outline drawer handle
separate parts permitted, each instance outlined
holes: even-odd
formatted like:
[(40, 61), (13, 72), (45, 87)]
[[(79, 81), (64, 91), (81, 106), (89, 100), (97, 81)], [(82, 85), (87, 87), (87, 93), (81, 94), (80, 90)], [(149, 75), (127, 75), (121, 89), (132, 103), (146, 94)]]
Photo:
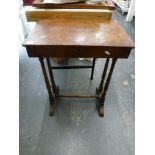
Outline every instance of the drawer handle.
[(109, 51), (105, 51), (106, 56), (107, 55), (110, 55), (110, 52)]

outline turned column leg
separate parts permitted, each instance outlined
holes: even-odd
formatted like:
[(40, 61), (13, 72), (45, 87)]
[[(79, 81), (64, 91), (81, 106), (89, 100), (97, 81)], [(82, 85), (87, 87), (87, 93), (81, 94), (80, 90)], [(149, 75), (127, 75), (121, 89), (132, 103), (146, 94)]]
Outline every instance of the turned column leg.
[(101, 93), (103, 89), (103, 86), (106, 75), (107, 70), (110, 58), (107, 58), (104, 68), (102, 75), (101, 81), (99, 85), (99, 88), (96, 88), (96, 93), (98, 96), (100, 92)]
[(50, 110), (49, 113), (51, 117), (54, 113), (55, 107), (54, 109), (55, 105), (55, 95), (53, 91), (50, 86), (50, 84), (46, 70), (43, 58), (39, 58), (40, 63), (42, 68), (42, 70), (44, 77), (45, 82), (49, 97), (50, 103)]
[(48, 69), (49, 73), (52, 86), (52, 88), (56, 96), (59, 95), (59, 88), (60, 87), (56, 86), (54, 79), (52, 68), (50, 61), (50, 59), (48, 58), (46, 58)]
[(91, 73), (91, 78), (89, 79), (93, 80), (94, 71), (96, 58), (93, 58), (92, 68)]
[(111, 77), (116, 63), (117, 59), (113, 58), (112, 61), (111, 67), (106, 81), (104, 88), (100, 95), (99, 100), (99, 110), (98, 108), (99, 115), (100, 117), (104, 117), (104, 104), (106, 93), (108, 89)]

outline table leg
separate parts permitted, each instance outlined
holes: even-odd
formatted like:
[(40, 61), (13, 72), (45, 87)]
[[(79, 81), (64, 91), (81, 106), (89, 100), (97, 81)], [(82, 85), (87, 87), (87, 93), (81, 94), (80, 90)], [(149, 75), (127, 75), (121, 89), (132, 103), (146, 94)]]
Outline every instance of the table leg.
[(99, 85), (99, 88), (96, 88), (96, 94), (98, 95), (102, 92), (103, 88), (104, 81), (105, 79), (108, 66), (110, 58), (107, 58), (104, 68), (102, 75), (101, 81)]
[(94, 70), (96, 58), (93, 58), (92, 68), (91, 73), (91, 78), (89, 79), (93, 80)]
[[(113, 58), (112, 61), (111, 67), (106, 81), (104, 88), (100, 94), (99, 101), (99, 106), (98, 110), (99, 114), (100, 117), (104, 117), (104, 104), (106, 93), (108, 89), (111, 77), (116, 63), (117, 59)], [(104, 75), (103, 77), (105, 78)], [(109, 61), (108, 59), (107, 61)]]
[(55, 95), (53, 91), (50, 86), (50, 84), (46, 70), (43, 58), (39, 57), (40, 65), (41, 63), (42, 70), (44, 77), (45, 82), (49, 97), (50, 103), (50, 109), (49, 114), (51, 117), (54, 113), (55, 107)]
[(59, 88), (60, 87), (56, 86), (54, 79), (52, 68), (50, 61), (50, 59), (48, 58), (46, 58), (48, 69), (49, 73), (52, 86), (52, 88), (56, 96), (60, 95), (59, 94)]

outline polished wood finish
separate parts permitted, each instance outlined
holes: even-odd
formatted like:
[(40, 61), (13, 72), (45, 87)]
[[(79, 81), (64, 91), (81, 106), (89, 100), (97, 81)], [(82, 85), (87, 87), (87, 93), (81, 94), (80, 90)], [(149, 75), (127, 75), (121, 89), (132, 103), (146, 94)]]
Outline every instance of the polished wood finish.
[(85, 9), (40, 9), (32, 7), (30, 7), (26, 12), (27, 21), (31, 21), (30, 22), (34, 21), (35, 22), (44, 19), (49, 19), (51, 20), (56, 18), (57, 19), (65, 18), (70, 19), (93, 19), (110, 20), (112, 16), (112, 11), (110, 10), (103, 10)]
[(48, 57), (72, 57), (76, 58), (81, 57), (89, 57), (98, 58), (96, 57), (104, 58), (108, 57), (119, 58), (127, 58), (131, 50), (134, 46), (133, 42), (131, 40), (123, 29), (117, 21), (113, 21), (105, 20), (106, 21), (98, 20), (84, 20), (80, 19), (80, 20), (63, 19), (59, 20), (43, 20), (38, 22), (33, 30), (26, 39), (23, 44), (27, 49), (28, 55), (31, 57), (43, 57), (41, 56)]
[[(29, 57), (39, 57), (47, 89), (49, 95), (50, 103), (50, 115), (52, 116), (54, 113), (55, 97), (71, 97), (86, 98), (90, 97), (99, 99), (98, 113), (100, 117), (104, 117), (104, 103), (105, 97), (109, 86), (110, 80), (118, 57), (119, 58), (128, 58), (131, 50), (134, 46), (133, 42), (131, 40), (123, 29), (118, 23), (117, 21), (107, 20), (102, 20), (96, 19), (92, 20), (88, 19), (55, 19), (51, 20), (42, 20), (38, 22), (33, 30), (26, 39), (22, 45), (26, 47)], [(72, 57), (77, 58), (81, 57), (100, 58), (108, 58), (106, 62), (101, 81), (99, 88), (94, 96), (90, 95), (89, 96), (85, 95), (59, 95), (59, 90), (57, 86), (55, 92), (55, 84), (53, 74), (51, 70), (51, 65), (48, 57), (60, 57), (67, 58)], [(110, 58), (112, 58), (112, 62), (110, 70), (104, 87), (103, 87), (105, 76)], [(43, 58), (46, 58), (50, 77), (51, 79), (52, 87), (50, 87), (49, 79), (45, 67)]]
[(105, 3), (97, 4), (86, 4), (84, 1), (76, 3), (66, 4), (56, 4), (48, 3), (44, 3), (43, 0), (35, 0), (32, 4), (32, 6), (39, 8), (51, 8), (58, 9), (62, 8), (62, 9), (66, 8), (71, 9), (103, 9), (114, 10), (115, 8), (115, 6), (111, 0), (106, 0), (106, 2)]

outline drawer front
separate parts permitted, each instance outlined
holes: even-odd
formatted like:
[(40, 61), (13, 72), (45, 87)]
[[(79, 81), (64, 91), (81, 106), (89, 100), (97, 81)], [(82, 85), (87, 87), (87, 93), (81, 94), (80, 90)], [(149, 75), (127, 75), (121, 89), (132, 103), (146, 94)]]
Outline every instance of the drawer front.
[(82, 47), (76, 46), (28, 46), (26, 47), (29, 57), (49, 57), (70, 58), (68, 57), (76, 58), (83, 57), (83, 58), (87, 57), (87, 58), (91, 57), (96, 58), (128, 58), (129, 55), (132, 48), (130, 47), (108, 47), (96, 46), (98, 47), (86, 46)]

